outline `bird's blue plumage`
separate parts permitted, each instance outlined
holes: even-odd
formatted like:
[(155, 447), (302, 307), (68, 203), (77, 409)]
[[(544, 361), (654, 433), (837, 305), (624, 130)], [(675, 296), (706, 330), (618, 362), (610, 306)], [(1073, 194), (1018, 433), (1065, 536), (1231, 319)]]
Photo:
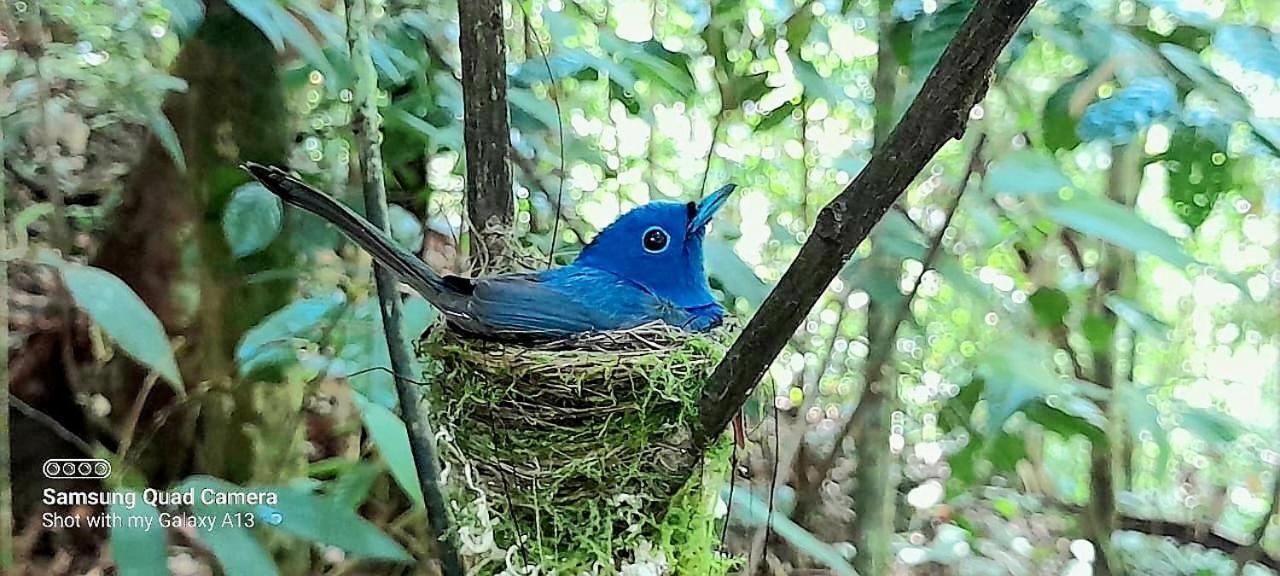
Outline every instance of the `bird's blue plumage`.
[(707, 223), (735, 189), (729, 184), (698, 203), (653, 202), (633, 209), (600, 232), (571, 265), (536, 273), (499, 275), (472, 279), (439, 275), (415, 257), (394, 244), (387, 235), (333, 199), (278, 169), (250, 163), (244, 167), (269, 189), (286, 201), (328, 219), (442, 311), (451, 327), (474, 337), (498, 340), (532, 340), (559, 339), (594, 331), (619, 330), (659, 322), (693, 331), (706, 331), (720, 324), (725, 312), (713, 297), (704, 271), (703, 244)]

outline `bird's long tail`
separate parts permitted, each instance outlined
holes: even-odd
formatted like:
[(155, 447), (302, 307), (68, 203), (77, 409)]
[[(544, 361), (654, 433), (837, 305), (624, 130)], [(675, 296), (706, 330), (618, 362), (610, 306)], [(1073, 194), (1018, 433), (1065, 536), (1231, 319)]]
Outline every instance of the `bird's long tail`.
[(269, 190), (287, 203), (311, 212), (334, 225), (348, 237), (371, 254), (378, 263), (390, 269), (433, 304), (440, 305), (440, 300), (450, 294), (441, 276), (431, 269), (420, 259), (397, 245), (386, 233), (374, 226), (367, 220), (336, 200), (274, 166), (265, 166), (251, 162), (246, 162), (241, 166)]

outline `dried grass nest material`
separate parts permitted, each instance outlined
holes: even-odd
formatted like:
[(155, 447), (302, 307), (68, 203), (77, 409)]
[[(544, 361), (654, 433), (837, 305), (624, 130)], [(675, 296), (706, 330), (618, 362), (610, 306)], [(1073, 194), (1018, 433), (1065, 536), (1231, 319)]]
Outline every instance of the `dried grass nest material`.
[(461, 454), (483, 483), (500, 517), (517, 527), (541, 531), (541, 537), (567, 542), (607, 542), (623, 531), (637, 532), (625, 515), (661, 514), (673, 495), (686, 483), (698, 461), (688, 448), (701, 392), (717, 362), (724, 356), (730, 329), (695, 334), (659, 325), (648, 325), (625, 331), (594, 333), (569, 340), (533, 346), (508, 345), (464, 339), (445, 330), (434, 330), (422, 341), (422, 353), (427, 365), (435, 422), (449, 432), (451, 447), (440, 450), (447, 461)]

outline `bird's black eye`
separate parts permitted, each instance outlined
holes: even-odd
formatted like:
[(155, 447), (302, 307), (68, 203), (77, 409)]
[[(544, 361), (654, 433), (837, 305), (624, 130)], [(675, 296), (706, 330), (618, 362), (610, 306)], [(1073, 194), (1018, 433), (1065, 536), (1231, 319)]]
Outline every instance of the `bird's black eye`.
[(652, 253), (657, 253), (661, 252), (667, 248), (669, 241), (669, 237), (666, 231), (659, 227), (655, 226), (647, 229), (643, 236), (643, 246), (646, 251)]

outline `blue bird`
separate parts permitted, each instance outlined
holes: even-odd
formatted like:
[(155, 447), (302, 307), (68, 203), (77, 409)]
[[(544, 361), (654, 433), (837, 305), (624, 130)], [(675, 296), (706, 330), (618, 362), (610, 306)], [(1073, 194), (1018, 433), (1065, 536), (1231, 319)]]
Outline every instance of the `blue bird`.
[(441, 311), (450, 327), (466, 335), (482, 339), (521, 342), (558, 340), (593, 331), (623, 330), (658, 321), (691, 331), (707, 331), (721, 324), (725, 310), (712, 296), (704, 268), (703, 242), (707, 225), (737, 187), (730, 183), (697, 203), (657, 201), (632, 209), (599, 233), (569, 265), (540, 272), (509, 274), (477, 278), (440, 275), (349, 208), (280, 169), (249, 162), (242, 167), (282, 200), (328, 220)]

